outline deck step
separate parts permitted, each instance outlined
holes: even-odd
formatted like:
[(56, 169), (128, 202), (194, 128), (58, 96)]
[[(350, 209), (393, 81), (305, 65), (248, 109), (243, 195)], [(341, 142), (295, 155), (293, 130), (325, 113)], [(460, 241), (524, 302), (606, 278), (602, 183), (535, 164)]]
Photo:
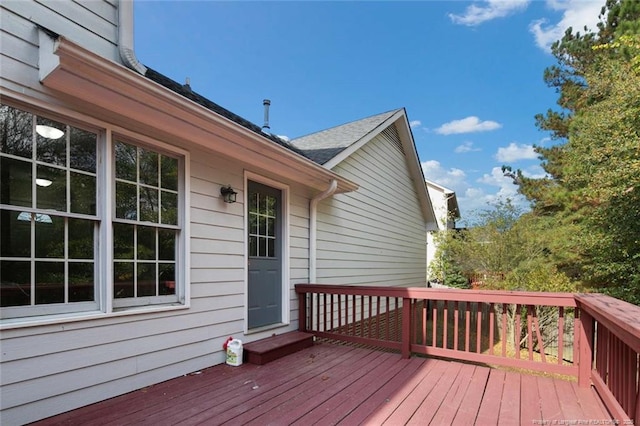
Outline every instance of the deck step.
[(313, 346), (313, 334), (297, 331), (293, 331), (245, 344), (243, 348), (244, 358), (245, 362), (253, 364), (262, 365), (309, 347)]

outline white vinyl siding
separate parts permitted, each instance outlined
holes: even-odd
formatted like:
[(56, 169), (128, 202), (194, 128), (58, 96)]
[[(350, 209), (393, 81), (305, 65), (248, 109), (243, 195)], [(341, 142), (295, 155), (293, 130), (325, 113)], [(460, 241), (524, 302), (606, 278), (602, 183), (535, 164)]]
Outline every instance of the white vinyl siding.
[[(184, 148), (190, 150), (190, 220), (191, 236), (190, 273), (191, 307), (187, 310), (131, 315), (47, 325), (27, 328), (2, 330), (2, 349), (0, 371), (2, 386), (0, 393), (3, 423), (14, 424), (27, 422), (85, 405), (223, 362), (222, 343), (231, 335), (246, 342), (265, 336), (261, 335), (243, 336), (244, 318), (245, 267), (243, 185), (244, 166), (199, 149), (190, 149), (185, 141)], [(297, 328), (297, 299), (293, 290), (293, 283), (308, 281), (308, 198), (297, 184), (293, 184), (290, 190), (291, 254), (289, 297), (291, 307), (289, 331)], [(228, 183), (238, 192), (238, 202), (231, 204), (223, 203), (218, 189)]]
[(394, 128), (389, 127), (333, 169), (338, 174), (359, 183), (360, 187), (356, 192), (337, 195), (321, 202), (318, 208), (317, 273), (318, 283), (406, 286), (424, 286), (426, 281), (425, 263), (426, 257), (426, 228), (414, 183), (406, 165), (406, 160)]
[(0, 3), (0, 36), (2, 77), (0, 81), (1, 86), (18, 91), (25, 87), (27, 94), (41, 97), (48, 92), (38, 81), (39, 39), (37, 25), (62, 36), (112, 61), (120, 62), (117, 40), (117, 1), (107, 1), (103, 0), (87, 1), (57, 0), (53, 1), (41, 0), (8, 0)]

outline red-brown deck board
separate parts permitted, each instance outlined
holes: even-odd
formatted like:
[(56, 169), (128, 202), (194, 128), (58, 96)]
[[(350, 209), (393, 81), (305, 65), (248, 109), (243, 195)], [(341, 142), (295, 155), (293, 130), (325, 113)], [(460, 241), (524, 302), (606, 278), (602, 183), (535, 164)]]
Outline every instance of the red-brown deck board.
[(428, 358), (401, 359), (400, 354), (321, 342), (309, 348), (262, 366), (244, 364), (239, 367), (221, 365), (149, 387), (44, 420), (41, 425), (70, 424), (96, 425), (111, 424), (203, 424), (207, 425), (228, 424), (273, 424), (366, 425), (437, 424), (532, 424), (549, 420), (603, 420), (609, 418), (593, 389), (578, 387), (576, 383), (500, 370), (482, 366)]

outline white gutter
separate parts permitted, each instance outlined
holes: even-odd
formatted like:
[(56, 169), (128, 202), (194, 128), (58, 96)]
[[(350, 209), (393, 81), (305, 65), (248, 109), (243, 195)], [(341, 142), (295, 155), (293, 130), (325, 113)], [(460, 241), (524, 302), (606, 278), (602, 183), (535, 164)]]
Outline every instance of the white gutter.
[(326, 190), (319, 194), (310, 201), (309, 248), (309, 283), (315, 284), (317, 279), (317, 261), (316, 257), (317, 249), (317, 206), (320, 201), (333, 195), (337, 189), (338, 183), (336, 179), (332, 179), (330, 185)]
[(134, 40), (133, 29), (134, 25), (133, 12), (133, 0), (120, 0), (118, 6), (118, 44), (120, 55), (124, 65), (136, 71), (142, 75), (146, 74), (147, 68), (137, 60), (133, 47), (134, 47)]

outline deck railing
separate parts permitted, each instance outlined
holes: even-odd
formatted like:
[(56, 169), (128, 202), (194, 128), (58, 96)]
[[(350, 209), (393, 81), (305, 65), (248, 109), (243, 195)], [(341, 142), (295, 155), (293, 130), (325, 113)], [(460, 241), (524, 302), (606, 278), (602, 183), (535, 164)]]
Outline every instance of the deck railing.
[(413, 353), (481, 363), (561, 374), (576, 377), (582, 387), (592, 383), (615, 419), (640, 424), (639, 378), (640, 326), (640, 307), (601, 295), (579, 295), (568, 293), (485, 291), (445, 289), (297, 284), (296, 288), (299, 298), (299, 328), (320, 337), (396, 350), (407, 358)]

